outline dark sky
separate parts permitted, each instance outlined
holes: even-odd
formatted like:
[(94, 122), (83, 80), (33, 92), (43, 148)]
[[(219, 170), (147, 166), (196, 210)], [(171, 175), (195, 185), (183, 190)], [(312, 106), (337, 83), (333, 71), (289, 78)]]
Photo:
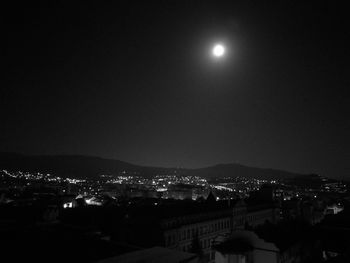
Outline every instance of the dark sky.
[[(200, 167), (214, 164), (235, 162), (258, 167), (269, 167), (304, 173), (318, 173), (330, 177), (350, 179), (349, 136), (349, 97), (346, 93), (350, 83), (350, 37), (348, 9), (331, 1), (308, 3), (292, 1), (258, 1), (230, 2), (178, 1), (116, 1), (112, 4), (102, 2), (74, 4), (70, 2), (47, 1), (40, 4), (29, 3), (25, 6), (15, 3), (2, 8), (5, 75), (0, 90), (0, 150), (33, 154), (85, 154), (118, 159), (138, 164), (172, 167)], [(229, 51), (223, 61), (214, 61), (208, 50), (217, 40), (225, 43)]]

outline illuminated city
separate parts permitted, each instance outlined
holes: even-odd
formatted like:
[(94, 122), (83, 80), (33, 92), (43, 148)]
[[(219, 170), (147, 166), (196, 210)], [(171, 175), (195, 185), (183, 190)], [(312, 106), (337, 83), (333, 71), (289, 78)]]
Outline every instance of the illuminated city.
[(338, 1), (225, 1), (220, 0), (78, 1), (57, 0), (53, 1), (4, 1), (3, 6), (3, 76), (0, 92), (0, 263), (32, 262), (39, 263), (334, 263), (350, 263), (350, 185), (349, 136), (350, 132), (349, 101), (350, 20), (348, 6)]

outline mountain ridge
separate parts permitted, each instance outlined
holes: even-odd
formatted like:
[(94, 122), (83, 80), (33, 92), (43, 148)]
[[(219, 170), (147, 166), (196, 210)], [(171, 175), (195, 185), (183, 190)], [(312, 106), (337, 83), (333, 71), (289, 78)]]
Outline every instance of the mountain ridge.
[(235, 163), (223, 163), (201, 168), (171, 168), (137, 165), (119, 160), (87, 155), (28, 155), (17, 153), (10, 153), (0, 152), (0, 169), (17, 170), (32, 172), (37, 172), (50, 173), (66, 177), (71, 176), (79, 178), (97, 178), (102, 174), (106, 174), (117, 175), (126, 170), (130, 174), (145, 176), (153, 176), (157, 174), (174, 174), (194, 176), (201, 176), (207, 178), (238, 177), (237, 176), (260, 179), (281, 179), (290, 178), (303, 175), (303, 174), (296, 173), (270, 168), (257, 168)]

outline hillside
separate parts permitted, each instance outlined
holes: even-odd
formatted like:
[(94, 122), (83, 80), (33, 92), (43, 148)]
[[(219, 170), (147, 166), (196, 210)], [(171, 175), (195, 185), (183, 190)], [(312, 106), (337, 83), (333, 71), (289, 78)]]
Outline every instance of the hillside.
[(234, 177), (239, 176), (248, 178), (265, 179), (279, 179), (292, 178), (303, 175), (280, 170), (272, 169), (257, 168), (253, 167), (246, 166), (239, 164), (218, 164), (218, 165), (192, 170), (190, 173), (193, 175), (199, 175), (207, 178), (230, 177)]
[(182, 169), (154, 167), (141, 166), (132, 164), (118, 160), (106, 159), (98, 157), (77, 155), (50, 155), (44, 156), (26, 155), (10, 153), (0, 153), (0, 169), (17, 170), (32, 172), (50, 173), (65, 177), (66, 176), (78, 178), (96, 178), (100, 175), (105, 174), (111, 174), (116, 175), (124, 171), (144, 176), (152, 176), (158, 174), (173, 174), (176, 169), (177, 174), (186, 175), (200, 176), (208, 178), (232, 177), (241, 176), (249, 178), (266, 179), (274, 179), (291, 178), (301, 175), (279, 170), (258, 168), (250, 167), (238, 164), (221, 164), (204, 168), (194, 169)]

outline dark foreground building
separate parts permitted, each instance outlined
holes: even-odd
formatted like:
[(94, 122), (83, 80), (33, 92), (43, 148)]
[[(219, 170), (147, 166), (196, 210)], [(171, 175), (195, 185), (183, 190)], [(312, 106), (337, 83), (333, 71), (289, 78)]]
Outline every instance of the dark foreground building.
[(140, 207), (129, 210), (114, 231), (113, 240), (120, 242), (142, 247), (147, 247), (160, 246), (180, 251), (197, 253), (201, 255), (205, 261), (214, 262), (215, 256), (215, 252), (212, 248), (212, 242), (217, 238), (221, 236), (229, 236), (235, 229), (243, 229), (246, 227), (254, 227), (268, 222), (275, 223), (279, 221), (279, 209), (272, 203), (259, 204), (255, 203), (248, 204), (241, 200), (231, 201), (227, 201), (201, 203), (187, 202), (183, 202), (171, 205), (156, 205)]

